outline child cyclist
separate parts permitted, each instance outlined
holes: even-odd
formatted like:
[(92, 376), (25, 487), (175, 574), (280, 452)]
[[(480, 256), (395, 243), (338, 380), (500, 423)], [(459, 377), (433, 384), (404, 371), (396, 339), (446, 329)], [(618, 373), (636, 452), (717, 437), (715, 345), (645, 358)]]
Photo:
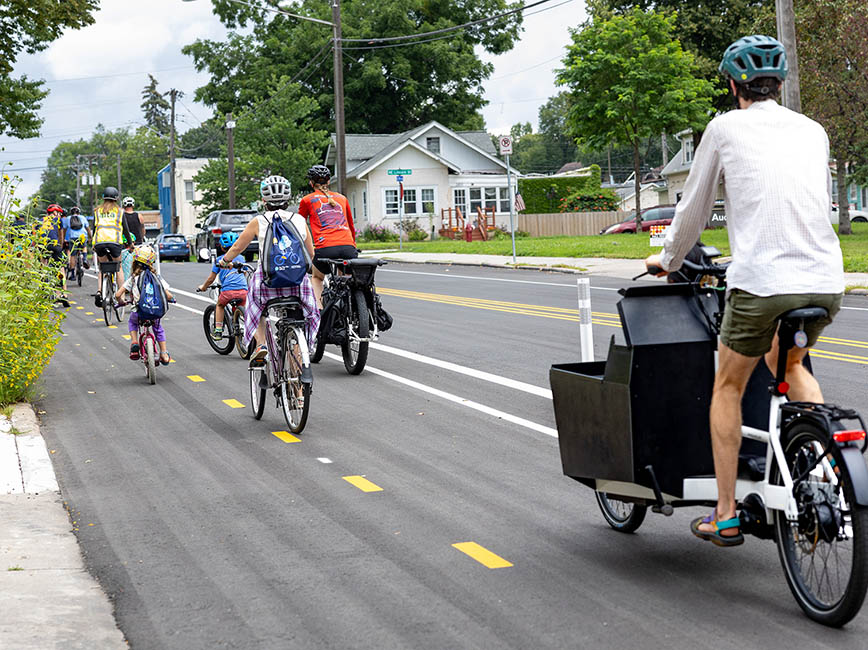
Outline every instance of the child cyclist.
[[(209, 275), (197, 291), (204, 292), (218, 277), (221, 287), (215, 312), (215, 325), (213, 333), (213, 340), (222, 340), (225, 306), (232, 300), (241, 299), (242, 305), (246, 304), (248, 287), (245, 276), (235, 268), (229, 269), (220, 268), (220, 262), (224, 259), (225, 255), (216, 258)], [(219, 242), (224, 251), (228, 251), (239, 238), (238, 234), (234, 232), (226, 232), (220, 237)]]
[[(154, 264), (156, 260), (156, 252), (148, 245), (143, 245), (136, 248), (133, 255), (132, 273), (115, 295), (116, 300), (122, 300), (126, 293), (132, 294), (132, 307), (129, 320), (129, 332), (131, 337), (130, 360), (137, 360), (141, 357), (138, 339), (139, 316), (136, 307), (140, 297), (141, 274), (146, 267), (153, 272), (165, 290), (167, 300), (173, 300), (169, 285), (154, 271)], [(159, 361), (164, 365), (168, 365), (171, 359), (167, 350), (167, 344), (164, 330), (159, 319), (153, 321), (152, 331), (160, 347), (160, 356)]]
[(251, 220), (238, 239), (220, 260), (219, 265), (225, 267), (237, 256), (243, 253), (254, 237), (258, 237), (259, 251), (259, 264), (249, 283), (247, 306), (245, 313), (245, 335), (241, 345), (246, 348), (254, 336), (259, 346), (251, 360), (254, 364), (263, 364), (267, 354), (264, 323), (261, 317), (267, 302), (272, 298), (295, 296), (301, 298), (306, 324), (305, 328), (308, 344), (312, 350), (319, 323), (320, 315), (309, 276), (305, 275), (301, 284), (297, 287), (275, 288), (265, 285), (262, 264), (265, 239), (269, 224), (276, 218), (292, 224), (304, 242), (308, 255), (313, 257), (313, 246), (310, 233), (304, 218), (287, 210), (291, 190), (289, 181), (279, 176), (269, 176), (260, 183), (260, 193), (266, 208), (264, 213)]

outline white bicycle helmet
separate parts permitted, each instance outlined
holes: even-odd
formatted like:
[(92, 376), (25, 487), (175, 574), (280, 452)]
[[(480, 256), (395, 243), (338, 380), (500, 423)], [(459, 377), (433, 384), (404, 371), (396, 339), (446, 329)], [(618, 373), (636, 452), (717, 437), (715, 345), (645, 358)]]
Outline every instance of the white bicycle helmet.
[(135, 203), (134, 198), (130, 196), (128, 196), (124, 198), (122, 203), (123, 207), (134, 207)]
[(276, 175), (271, 175), (263, 180), (260, 184), (260, 193), (263, 201), (268, 204), (280, 204), (289, 201), (291, 192), (290, 182), (286, 178)]

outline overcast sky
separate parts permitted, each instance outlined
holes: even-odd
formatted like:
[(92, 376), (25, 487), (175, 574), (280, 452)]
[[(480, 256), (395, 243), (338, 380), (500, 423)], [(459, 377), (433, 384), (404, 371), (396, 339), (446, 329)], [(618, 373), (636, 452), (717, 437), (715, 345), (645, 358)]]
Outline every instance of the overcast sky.
[[(93, 26), (68, 32), (39, 54), (20, 56), (14, 73), (47, 80), (51, 91), (40, 114), (45, 118), (40, 137), (22, 141), (0, 136), (0, 162), (12, 161), (17, 174), (22, 177), (22, 196), (28, 196), (37, 190), (48, 154), (60, 141), (86, 138), (100, 122), (110, 129), (141, 124), (141, 93), (150, 71), (158, 79), (161, 89), (177, 88), (186, 94), (177, 108), (180, 132), (210, 117), (211, 110), (191, 100), (196, 88), (206, 82), (206, 75), (194, 72), (191, 58), (181, 54), (181, 47), (199, 38), (221, 39), (227, 31), (211, 12), (211, 1), (151, 0), (102, 0)], [(585, 13), (583, 0), (553, 0), (550, 4), (528, 11), (521, 39), (509, 53), (495, 57), (483, 55), (483, 59), (495, 63), (495, 71), (484, 86), (489, 105), (482, 110), (489, 132), (506, 133), (515, 122), (537, 122), (538, 107), (556, 92), (554, 72), (569, 40), (568, 28), (583, 21)]]

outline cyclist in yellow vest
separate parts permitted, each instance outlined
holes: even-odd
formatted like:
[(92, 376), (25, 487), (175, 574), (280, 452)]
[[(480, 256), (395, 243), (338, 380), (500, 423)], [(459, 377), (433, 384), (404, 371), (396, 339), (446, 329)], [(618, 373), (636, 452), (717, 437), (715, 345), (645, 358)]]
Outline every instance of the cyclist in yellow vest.
[[(102, 205), (97, 208), (94, 215), (93, 246), (99, 262), (120, 262), (123, 242), (132, 240), (123, 219), (122, 212), (118, 204), (119, 193), (117, 188), (109, 186), (104, 189)], [(98, 282), (98, 290), (94, 297), (98, 307), (102, 307), (99, 289), (102, 285), (102, 272), (100, 272)], [(122, 285), (124, 281), (123, 268), (118, 266), (118, 285)]]

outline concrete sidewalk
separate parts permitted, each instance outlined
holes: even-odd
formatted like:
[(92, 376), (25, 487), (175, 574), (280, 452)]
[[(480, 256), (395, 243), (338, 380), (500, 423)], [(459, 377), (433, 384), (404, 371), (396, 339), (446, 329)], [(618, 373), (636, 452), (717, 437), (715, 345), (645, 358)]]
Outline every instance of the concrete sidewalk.
[[(603, 275), (617, 278), (630, 279), (646, 270), (642, 259), (605, 258), (536, 257), (520, 256), (516, 258), (517, 265), (512, 264), (512, 256), (475, 254), (445, 253), (420, 253), (402, 252), (391, 248), (387, 249), (364, 251), (364, 256), (377, 257), (391, 261), (410, 263), (447, 264), (540, 270), (556, 272), (579, 273), (591, 275)], [(845, 273), (845, 284), (850, 287), (868, 287), (868, 273)]]
[[(115, 649), (128, 647), (114, 620), (111, 602), (96, 581), (86, 570), (78, 544), (58, 488), (48, 450), (40, 434), (36, 417), (30, 405), (17, 405), (13, 411), (12, 425), (17, 433), (0, 430), (0, 604), (0, 648), (15, 650), (42, 650), (50, 648)], [(8, 420), (3, 419), (0, 429), (8, 429)]]

